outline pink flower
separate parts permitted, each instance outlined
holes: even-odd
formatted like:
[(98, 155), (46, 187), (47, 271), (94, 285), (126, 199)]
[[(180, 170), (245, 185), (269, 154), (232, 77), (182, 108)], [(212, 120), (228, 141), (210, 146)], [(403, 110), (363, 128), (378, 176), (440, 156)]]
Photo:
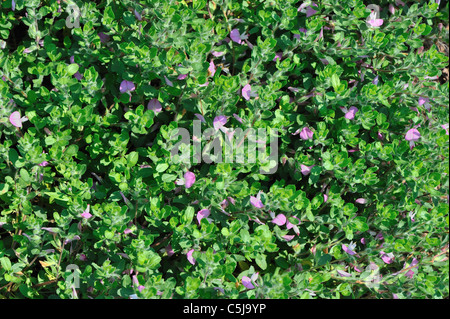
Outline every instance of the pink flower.
[(26, 116), (22, 117), (21, 116), (20, 112), (16, 111), (12, 113), (9, 118), (10, 123), (16, 127), (21, 128), (23, 122), (28, 121), (28, 119)]
[(380, 250), (380, 254), (383, 261), (387, 264), (391, 264), (394, 260), (394, 255), (391, 253), (386, 254), (385, 252), (381, 251)]
[(293, 240), (292, 239), (296, 236), (292, 235), (285, 235), (281, 237), (287, 241)]
[(213, 60), (211, 60), (210, 63), (208, 70), (211, 76), (215, 76), (214, 75), (216, 71), (216, 70)]
[[(289, 229), (293, 229), (297, 236), (301, 233), (300, 232), (298, 226), (293, 224), (287, 219), (286, 222), (286, 228)], [(295, 216), (292, 217), (296, 219), (300, 222), (299, 223), (301, 222), (299, 218)]]
[(301, 173), (305, 176), (310, 174), (312, 167), (314, 167), (314, 165), (310, 166), (308, 166), (301, 164)]
[(354, 255), (356, 254), (353, 250), (356, 246), (356, 244), (352, 242), (347, 246), (343, 244), (341, 245), (342, 249), (350, 255)]
[(213, 56), (218, 57), (222, 56), (226, 53), (225, 52), (221, 52), (213, 51), (212, 54)]
[(189, 262), (193, 265), (195, 265), (196, 261), (193, 257), (192, 255), (194, 251), (194, 249), (192, 249), (188, 251), (186, 255)]
[(308, 127), (304, 127), (300, 133), (300, 138), (304, 140), (309, 140), (313, 139), (313, 133)]
[(448, 123), (440, 126), (442, 127), (442, 128), (446, 130), (446, 135), (449, 135), (449, 124)]
[(348, 112), (346, 108), (342, 108), (346, 114), (345, 113), (345, 118), (350, 120), (354, 119), (356, 113), (359, 111), (357, 107), (351, 106), (348, 110)]
[(363, 198), (359, 198), (355, 200), (356, 203), (361, 204), (366, 204), (367, 202), (367, 200)]
[(264, 205), (260, 199), (256, 197), (252, 196), (250, 198), (250, 203), (256, 208), (263, 208), (264, 206)]
[(405, 136), (405, 140), (408, 141), (409, 141), (410, 147), (411, 151), (415, 144), (414, 142), (419, 140), (419, 139), (421, 136), (420, 132), (416, 129), (415, 128), (408, 130)]
[(364, 237), (362, 237), (360, 241), (361, 243), (365, 245), (366, 243), (366, 241)]
[(184, 175), (184, 180), (185, 178), (184, 184), (186, 188), (190, 188), (195, 182), (196, 178), (193, 172), (187, 171)]
[(423, 105), (424, 104), (429, 102), (429, 98), (419, 97), (418, 102), (419, 106)]
[(326, 203), (328, 199), (328, 195), (327, 194), (323, 194), (324, 198), (324, 203)]
[(83, 218), (88, 219), (92, 217), (92, 214), (90, 214), (90, 204), (88, 204), (86, 209), (81, 215)]
[(259, 273), (254, 273), (250, 278), (247, 276), (243, 276), (242, 279), (242, 284), (248, 289), (255, 289), (255, 287), (253, 284), (253, 283), (257, 286), (256, 282)]
[(135, 86), (133, 82), (125, 80), (124, 79), (121, 83), (119, 88), (121, 93), (123, 93), (130, 92), (135, 90)]
[[(200, 210), (197, 214), (197, 219), (199, 224), (201, 224), (201, 220), (204, 218), (208, 217), (210, 214), (210, 210), (208, 209), (204, 209)], [(210, 220), (209, 218), (208, 220)]]
[(250, 100), (251, 97), (254, 97), (258, 95), (256, 93), (252, 92), (250, 84), (246, 84), (243, 88), (242, 91), (242, 95), (246, 100)]
[(287, 220), (286, 216), (283, 214), (278, 214), (272, 221), (272, 223), (274, 223), (278, 225), (279, 226), (281, 226), (285, 224)]
[(147, 106), (148, 111), (149, 110), (153, 110), (155, 114), (156, 114), (162, 111), (162, 106), (158, 99), (156, 98), (154, 98), (150, 100)]
[(395, 14), (395, 7), (391, 4), (389, 4), (389, 8), (388, 9), (391, 14)]

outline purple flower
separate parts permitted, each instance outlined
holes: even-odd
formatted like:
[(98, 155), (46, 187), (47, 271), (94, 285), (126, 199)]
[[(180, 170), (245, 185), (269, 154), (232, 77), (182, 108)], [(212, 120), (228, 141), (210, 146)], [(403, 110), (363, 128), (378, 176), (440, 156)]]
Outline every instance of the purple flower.
[(156, 114), (162, 111), (162, 106), (158, 99), (156, 98), (154, 98), (150, 100), (147, 106), (148, 110), (153, 110), (155, 114)]
[(231, 40), (239, 44), (243, 43), (242, 42), (240, 34), (238, 29), (233, 29), (232, 31), (231, 29), (230, 36)]
[(278, 214), (272, 221), (272, 223), (274, 223), (278, 225), (279, 226), (281, 226), (285, 224), (287, 220), (286, 216), (283, 214)]
[(82, 217), (86, 219), (88, 219), (92, 217), (92, 214), (90, 214), (90, 204), (88, 204), (86, 210), (81, 214), (81, 218)]
[(255, 289), (255, 287), (253, 284), (253, 283), (257, 286), (256, 282), (259, 273), (254, 273), (250, 278), (247, 276), (243, 276), (242, 279), (242, 284), (248, 289)]
[(196, 260), (194, 259), (192, 255), (194, 251), (194, 249), (192, 249), (188, 251), (186, 255), (189, 262), (193, 265), (195, 265)]
[(126, 234), (132, 233), (132, 230), (130, 228), (126, 228), (123, 233)]
[[(311, 8), (313, 7), (309, 6), (307, 8), (306, 16), (307, 18), (315, 14), (317, 11)], [(318, 6), (314, 4), (314, 3), (312, 4), (316, 6)]]
[(446, 130), (446, 135), (449, 135), (449, 123), (446, 124), (440, 126), (442, 127), (442, 128)]
[(187, 171), (184, 175), (184, 184), (186, 188), (190, 188), (195, 182), (196, 178), (193, 172)]
[(135, 9), (134, 12), (135, 17), (140, 21), (142, 21), (142, 17), (140, 13)]
[(169, 243), (169, 245), (165, 247), (165, 250), (168, 256), (169, 257), (175, 254), (175, 252), (173, 250), (171, 245)]
[(280, 59), (282, 58), (283, 54), (282, 52), (277, 52), (273, 60), (275, 62), (278, 58), (278, 60), (282, 60)]
[(342, 277), (351, 277), (351, 274), (345, 271), (339, 270), (337, 270), (337, 273)]
[(378, 75), (377, 75), (372, 82), (374, 85), (378, 85), (379, 81), (379, 79)]
[(80, 81), (83, 77), (83, 76), (78, 70), (73, 76), (78, 80)]
[(181, 74), (176, 78), (179, 80), (185, 80), (183, 79), (187, 78), (188, 74)]
[(99, 32), (98, 35), (102, 43), (106, 44), (110, 39), (109, 35), (104, 34), (103, 32)]
[(12, 0), (11, 3), (12, 7), (12, 11), (15, 11), (15, 8), (16, 4), (14, 0)]
[(173, 87), (173, 83), (165, 76), (164, 77), (166, 84), (167, 85)]
[(221, 128), (225, 125), (227, 121), (227, 117), (223, 115), (219, 115), (221, 116), (216, 116), (213, 121), (213, 125), (215, 129), (215, 130), (219, 130)]
[(203, 123), (207, 122), (205, 120), (205, 119), (201, 114), (195, 113), (194, 115)]
[(234, 112), (233, 116), (238, 122), (242, 123), (243, 122), (241, 118), (236, 114)]
[(200, 210), (197, 214), (197, 219), (199, 224), (201, 224), (201, 220), (204, 218), (208, 217), (210, 214), (210, 210), (208, 209), (204, 209)]
[(119, 88), (121, 93), (123, 93), (130, 92), (135, 90), (135, 86), (133, 82), (125, 80), (124, 79), (121, 83)]
[(256, 197), (252, 196), (250, 196), (250, 203), (256, 208), (263, 208), (264, 206), (264, 205), (260, 199)]
[(381, 132), (377, 132), (377, 136), (380, 141), (383, 141), (384, 139), (384, 137), (382, 133)]
[(313, 139), (313, 133), (308, 127), (304, 127), (300, 133), (300, 138), (304, 140), (309, 140)]
[(301, 173), (305, 176), (310, 174), (312, 167), (316, 166), (315, 165), (309, 166), (307, 166), (303, 164), (301, 164)]
[(366, 241), (364, 237), (362, 237), (360, 241), (361, 243), (365, 245), (366, 243)]
[(352, 250), (356, 247), (356, 243), (351, 242), (348, 246), (347, 246), (343, 244), (342, 245), (342, 249), (346, 252), (351, 255), (355, 255), (356, 253)]
[(23, 122), (28, 121), (28, 119), (26, 116), (22, 117), (21, 116), (20, 112), (16, 111), (12, 113), (9, 118), (10, 123), (16, 127), (21, 128)]

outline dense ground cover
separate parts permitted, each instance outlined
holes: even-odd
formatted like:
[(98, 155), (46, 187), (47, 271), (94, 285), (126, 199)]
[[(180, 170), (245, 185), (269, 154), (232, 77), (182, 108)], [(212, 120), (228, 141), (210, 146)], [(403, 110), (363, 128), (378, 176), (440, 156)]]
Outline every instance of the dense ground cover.
[[(0, 5), (0, 298), (448, 298), (449, 162), (448, 3), (437, 1), (379, 1), (379, 14), (368, 0), (275, 1), (185, 0), (181, 1), (123, 0), (71, 1), (5, 0)], [(264, 129), (279, 143), (240, 163), (182, 160), (173, 154), (175, 128), (183, 128), (195, 136), (194, 120), (201, 121), (202, 131), (209, 127), (215, 138), (193, 139), (185, 149), (195, 152), (195, 140), (204, 149), (217, 142), (226, 145), (240, 129)], [(275, 150), (276, 161), (266, 159)]]

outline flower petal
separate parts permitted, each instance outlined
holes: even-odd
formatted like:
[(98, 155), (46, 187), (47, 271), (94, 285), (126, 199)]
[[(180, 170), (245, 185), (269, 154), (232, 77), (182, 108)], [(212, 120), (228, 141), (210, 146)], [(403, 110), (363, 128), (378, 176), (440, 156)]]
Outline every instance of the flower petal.
[(281, 226), (285, 224), (287, 220), (286, 216), (283, 214), (279, 214), (271, 221), (274, 223), (278, 225), (279, 226)]
[(184, 180), (185, 180), (184, 184), (186, 188), (190, 188), (195, 182), (196, 179), (195, 174), (189, 171), (184, 174)]
[(250, 203), (256, 208), (263, 208), (264, 206), (261, 200), (256, 197), (252, 196), (250, 198)]

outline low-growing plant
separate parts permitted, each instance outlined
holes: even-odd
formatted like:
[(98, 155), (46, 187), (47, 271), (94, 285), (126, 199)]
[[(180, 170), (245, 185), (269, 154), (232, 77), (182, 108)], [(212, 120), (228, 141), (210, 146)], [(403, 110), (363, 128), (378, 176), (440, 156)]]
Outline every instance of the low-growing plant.
[[(0, 298), (303, 298), (448, 298), (449, 163), (448, 2), (383, 0), (370, 7), (370, 1), (216, 0), (103, 0), (91, 1), (5, 0), (0, 6)], [(221, 151), (233, 142), (246, 147), (232, 150), (232, 155), (246, 155), (244, 161), (221, 161)], [(266, 131), (268, 140), (248, 136), (249, 129)], [(189, 133), (190, 143), (179, 143), (180, 128)], [(194, 121), (200, 121), (201, 132), (194, 128)]]

